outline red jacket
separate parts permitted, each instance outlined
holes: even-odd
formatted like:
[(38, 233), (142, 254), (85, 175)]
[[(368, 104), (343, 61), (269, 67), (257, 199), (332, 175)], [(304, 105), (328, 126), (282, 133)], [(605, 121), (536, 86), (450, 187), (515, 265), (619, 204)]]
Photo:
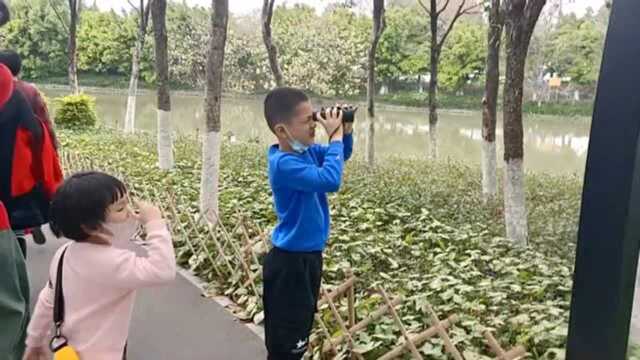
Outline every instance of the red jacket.
[(59, 159), (47, 127), (42, 120), (35, 116), (30, 105), (20, 91), (14, 91), (9, 100), (0, 111), (0, 199), (5, 205), (8, 211), (11, 223), (14, 229), (22, 229), (42, 225), (48, 221), (49, 202), (63, 178)]
[(50, 118), (46, 104), (36, 86), (23, 80), (15, 79), (14, 84), (14, 88), (21, 92), (31, 107), (33, 112), (44, 124), (46, 126), (53, 143), (54, 147), (58, 146), (53, 129), (53, 124)]

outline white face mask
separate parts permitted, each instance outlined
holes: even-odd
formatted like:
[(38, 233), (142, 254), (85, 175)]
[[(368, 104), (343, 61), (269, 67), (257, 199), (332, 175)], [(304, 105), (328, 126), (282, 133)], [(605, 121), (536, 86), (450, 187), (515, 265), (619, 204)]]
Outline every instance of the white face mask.
[(113, 235), (112, 241), (114, 244), (119, 243), (125, 243), (134, 239), (138, 234), (141, 227), (140, 223), (137, 219), (133, 217), (129, 217), (128, 219), (122, 222), (106, 222), (102, 225), (106, 230), (110, 231)]

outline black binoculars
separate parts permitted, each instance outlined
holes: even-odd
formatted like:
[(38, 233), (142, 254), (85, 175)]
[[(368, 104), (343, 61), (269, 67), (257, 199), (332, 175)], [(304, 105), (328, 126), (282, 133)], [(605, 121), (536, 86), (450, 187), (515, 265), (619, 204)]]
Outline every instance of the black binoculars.
[[(339, 106), (335, 108), (343, 113), (342, 119), (343, 123), (353, 123), (355, 119), (355, 114), (358, 108), (350, 105), (343, 107)], [(319, 110), (313, 112), (313, 121), (319, 121), (319, 115), (326, 119), (327, 113), (331, 111), (334, 107), (330, 108), (324, 108), (324, 107)]]

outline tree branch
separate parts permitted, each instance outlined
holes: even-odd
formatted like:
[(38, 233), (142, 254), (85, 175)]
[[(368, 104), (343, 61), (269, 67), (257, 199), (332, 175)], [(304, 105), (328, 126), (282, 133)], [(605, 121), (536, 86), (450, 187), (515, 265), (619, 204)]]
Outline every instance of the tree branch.
[(262, 21), (263, 21), (265, 25), (267, 25), (271, 24), (272, 20), (273, 13), (273, 9), (275, 2), (275, 0), (264, 0), (263, 2), (262, 17)]
[[(500, 26), (504, 26), (504, 11), (502, 5), (501, 0), (494, 0), (496, 1), (495, 5), (495, 10), (492, 9), (492, 11), (495, 11), (495, 16), (496, 24)], [(507, 1), (509, 0), (504, 0)]]
[(131, 7), (132, 8), (137, 12), (140, 12), (139, 8), (130, 0), (127, 0), (128, 3)]
[(426, 6), (423, 2), (423, 0), (417, 0), (420, 6), (424, 9), (427, 14), (431, 16), (432, 13), (430, 8)]
[(463, 15), (469, 15), (476, 14), (480, 13), (480, 12), (476, 10), (480, 8), (480, 4), (475, 4), (473, 5), (472, 5), (463, 10)]
[(525, 6), (524, 13), (526, 23), (525, 24), (526, 28), (525, 30), (528, 35), (533, 32), (536, 23), (545, 4), (547, 0), (529, 0)]
[[(148, 0), (145, 8), (143, 4), (144, 10), (143, 18), (143, 24), (144, 24), (142, 28), (146, 36), (150, 15), (150, 10), (154, 0)], [(142, 5), (144, 0), (140, 0)]]
[(381, 17), (381, 23), (378, 36), (380, 38), (382, 35), (386, 27), (386, 11), (384, 7), (383, 5), (383, 7)]
[[(383, 0), (381, 4), (378, 4), (382, 7), (379, 10), (379, 17), (380, 15), (379, 22), (379, 26), (377, 30), (374, 34), (374, 38), (373, 41), (376, 47), (383, 33), (386, 26), (385, 13), (384, 1)], [(375, 10), (376, 6), (376, 1), (374, 0), (374, 16), (377, 14)], [(374, 27), (375, 29), (375, 25), (376, 19), (374, 19)]]
[(463, 15), (464, 15), (464, 7), (466, 4), (466, 0), (463, 0), (458, 7), (454, 16), (450, 22), (446, 30), (441, 38), (437, 43), (438, 49), (441, 49), (443, 45), (453, 28), (453, 27), (459, 18)]
[[(449, 6), (450, 0), (446, 0), (446, 1), (442, 8), (437, 11), (436, 14), (439, 15), (446, 11), (447, 7)], [(466, 0), (462, 2), (464, 3)]]
[(49, 3), (56, 16), (60, 22), (65, 31), (68, 37), (70, 35), (70, 31), (62, 16), (60, 14), (58, 10), (54, 4), (52, 0), (49, 0)]

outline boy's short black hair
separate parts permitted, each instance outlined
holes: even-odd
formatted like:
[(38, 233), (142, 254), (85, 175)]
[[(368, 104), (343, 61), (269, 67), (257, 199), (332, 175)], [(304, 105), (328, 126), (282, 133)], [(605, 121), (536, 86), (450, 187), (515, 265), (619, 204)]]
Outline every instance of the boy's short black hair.
[(274, 132), (275, 125), (289, 121), (294, 114), (296, 107), (301, 103), (308, 101), (310, 100), (305, 93), (298, 89), (287, 87), (281, 87), (272, 90), (268, 93), (264, 101), (264, 115), (268, 125), (272, 132)]
[(73, 175), (63, 182), (56, 192), (51, 203), (50, 212), (50, 225), (53, 232), (57, 237), (63, 237), (80, 242), (86, 241), (89, 237), (88, 231), (97, 230), (105, 220), (108, 207), (116, 202), (127, 194), (126, 186), (118, 179), (110, 175), (99, 172), (81, 172)]
[(0, 62), (9, 68), (13, 76), (15, 77), (19, 75), (21, 71), (22, 61), (20, 55), (16, 52), (12, 50), (7, 49), (3, 50), (0, 50)]

